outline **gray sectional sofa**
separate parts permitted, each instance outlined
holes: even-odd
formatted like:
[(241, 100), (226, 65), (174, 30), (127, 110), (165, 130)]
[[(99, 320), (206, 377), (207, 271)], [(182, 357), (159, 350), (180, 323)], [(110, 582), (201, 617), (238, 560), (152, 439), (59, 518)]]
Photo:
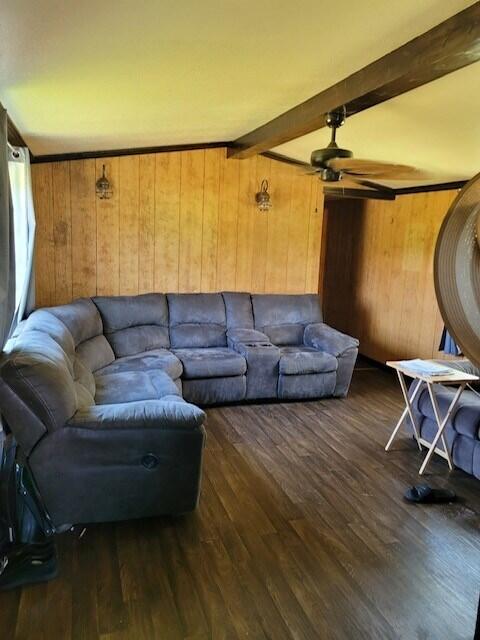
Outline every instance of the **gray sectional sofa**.
[(181, 513), (194, 509), (198, 500), (204, 439), (204, 412), (197, 406), (263, 399), (298, 399), (346, 396), (358, 350), (358, 341), (323, 324), (319, 298), (314, 295), (251, 295), (247, 293), (200, 294), (156, 294), (80, 299), (69, 304), (35, 311), (20, 326), (2, 358), (0, 373), (0, 410), (17, 440), (21, 454), (27, 460), (55, 525)]

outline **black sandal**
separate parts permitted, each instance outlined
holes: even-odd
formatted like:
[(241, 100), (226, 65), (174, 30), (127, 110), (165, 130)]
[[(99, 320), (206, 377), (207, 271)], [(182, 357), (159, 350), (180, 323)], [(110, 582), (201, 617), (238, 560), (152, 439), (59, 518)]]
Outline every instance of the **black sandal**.
[(427, 504), (436, 504), (454, 502), (457, 498), (455, 492), (447, 489), (434, 489), (427, 485), (417, 485), (407, 489), (404, 495), (404, 499), (409, 502)]
[(11, 547), (6, 554), (0, 557), (0, 591), (12, 589), (26, 585), (31, 584), (48, 581), (57, 577), (58, 573), (57, 555), (55, 546), (52, 540), (40, 543), (23, 544)]

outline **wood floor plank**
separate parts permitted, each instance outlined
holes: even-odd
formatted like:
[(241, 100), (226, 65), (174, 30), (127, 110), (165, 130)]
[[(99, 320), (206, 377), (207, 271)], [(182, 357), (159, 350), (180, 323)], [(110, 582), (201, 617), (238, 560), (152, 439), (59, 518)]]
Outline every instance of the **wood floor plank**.
[(405, 432), (387, 454), (383, 447), (403, 405), (395, 377), (382, 369), (360, 366), (355, 373), (349, 398), (296, 403), (268, 403), (207, 409), (207, 443), (200, 509), (189, 515), (89, 526), (84, 537), (68, 532), (58, 536), (62, 576), (54, 582), (0, 594), (0, 637), (20, 639), (103, 640), (157, 639), (174, 640), (252, 639), (265, 640), (471, 640), (473, 633), (480, 580), (480, 498), (478, 481), (457, 470), (450, 473), (443, 459), (433, 459), (427, 481), (456, 490), (463, 500), (453, 505), (411, 506), (401, 498), (406, 486), (419, 481), (418, 470), (423, 455)]

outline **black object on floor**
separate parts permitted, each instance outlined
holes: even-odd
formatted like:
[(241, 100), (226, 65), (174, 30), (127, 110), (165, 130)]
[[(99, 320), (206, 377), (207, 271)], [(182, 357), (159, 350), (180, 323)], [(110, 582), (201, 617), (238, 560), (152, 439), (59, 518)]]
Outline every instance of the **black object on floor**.
[(432, 504), (437, 503), (447, 503), (456, 501), (457, 497), (454, 491), (446, 489), (434, 489), (427, 485), (417, 485), (405, 490), (404, 499), (409, 502), (416, 503)]
[(23, 544), (12, 546), (4, 555), (0, 557), (0, 590), (6, 590), (16, 588), (28, 584), (37, 583), (47, 581), (57, 577), (58, 573), (58, 569), (56, 548), (52, 538), (42, 543)]

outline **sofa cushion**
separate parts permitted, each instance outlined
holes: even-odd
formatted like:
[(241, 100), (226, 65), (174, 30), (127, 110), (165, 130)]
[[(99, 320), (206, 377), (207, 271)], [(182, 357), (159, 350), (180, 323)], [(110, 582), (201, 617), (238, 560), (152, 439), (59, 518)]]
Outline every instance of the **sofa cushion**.
[(297, 295), (253, 294), (252, 300), (255, 328), (265, 333), (274, 344), (281, 345), (302, 345), (305, 325), (315, 322), (321, 322), (321, 313), (319, 297), (313, 294)]
[(22, 325), (21, 331), (18, 332), (18, 337), (24, 331), (40, 331), (48, 335), (57, 342), (69, 358), (73, 361), (75, 354), (75, 343), (71, 333), (67, 327), (62, 321), (49, 311), (45, 309), (39, 309), (30, 314), (27, 320), (21, 323)]
[[(480, 404), (478, 395), (472, 391), (465, 390), (461, 395), (451, 421), (456, 432), (465, 436), (476, 439), (480, 439)], [(441, 416), (444, 416), (456, 392), (456, 388), (435, 385), (435, 396), (437, 400)], [(436, 420), (427, 388), (420, 392), (420, 396), (416, 402), (421, 414), (432, 420)]]
[(168, 308), (165, 294), (155, 293), (149, 293), (140, 295), (130, 296), (96, 297), (92, 299), (100, 312), (103, 322), (105, 333), (107, 334), (130, 327), (145, 325), (151, 325), (168, 327)]
[(76, 351), (77, 358), (81, 359), (85, 366), (93, 372), (101, 368), (106, 366), (114, 361), (115, 357), (111, 347), (103, 334), (84, 341), (77, 346)]
[(107, 335), (107, 338), (117, 358), (136, 354), (158, 348), (168, 348), (170, 345), (168, 328), (150, 325), (139, 326), (126, 328)]
[(329, 354), (307, 347), (302, 347), (289, 346), (280, 348), (281, 355), (279, 363), (279, 372), (283, 375), (299, 375), (332, 372), (337, 370), (337, 361), (335, 357)]
[(191, 348), (189, 349), (177, 349), (173, 352), (181, 360), (183, 367), (183, 379), (190, 379), (237, 376), (246, 374), (246, 362), (244, 357), (229, 348)]
[(1, 369), (2, 378), (12, 391), (17, 394), (31, 411), (38, 416), (48, 430), (54, 430), (63, 426), (68, 419), (75, 413), (77, 400), (73, 375), (73, 364), (58, 343), (48, 335), (40, 331), (33, 331), (24, 330), (11, 346)]
[(103, 322), (105, 334), (116, 356), (123, 357), (158, 348), (168, 348), (170, 345), (168, 327), (168, 308), (165, 294), (152, 293), (133, 296), (95, 297), (94, 301), (100, 312)]
[(74, 379), (76, 398), (76, 405), (78, 410), (94, 404), (95, 390), (95, 381), (94, 376), (90, 368), (86, 366), (82, 359), (77, 356), (74, 361)]
[(302, 345), (305, 326), (301, 324), (284, 324), (282, 325), (274, 325), (263, 327), (262, 330), (273, 344), (280, 346), (285, 345)]
[(318, 322), (322, 322), (322, 317), (319, 296), (314, 294), (291, 295), (265, 294), (254, 294), (251, 296), (254, 316), (255, 327), (262, 331), (264, 327), (270, 326), (289, 325), (295, 325), (300, 324), (305, 325)]
[(48, 312), (52, 314), (62, 321), (69, 330), (74, 340), (76, 346), (84, 341), (99, 335), (103, 333), (103, 327), (101, 318), (97, 308), (89, 298), (80, 298), (68, 304), (55, 307), (48, 308)]
[(175, 396), (179, 395), (177, 387), (173, 381), (164, 371), (158, 370), (151, 370), (147, 371), (137, 371), (121, 372), (101, 375), (96, 377), (96, 387), (95, 404), (112, 404), (155, 399), (160, 399), (166, 396)]
[(209, 294), (168, 294), (170, 335), (171, 347), (178, 348), (221, 347), (226, 345), (226, 317), (224, 301), (221, 294)]
[(73, 369), (74, 373), (74, 378), (75, 382), (80, 384), (84, 386), (93, 397), (95, 396), (95, 381), (94, 376), (90, 368), (86, 366), (81, 358), (76, 357), (74, 361)]
[(251, 297), (249, 293), (231, 292), (224, 292), (222, 294), (224, 301), (226, 313), (226, 319), (227, 329), (253, 329), (254, 327), (253, 313), (251, 301)]
[(106, 374), (130, 371), (145, 371), (153, 369), (165, 371), (171, 378), (176, 379), (180, 377), (183, 371), (181, 362), (171, 351), (164, 349), (156, 349), (134, 355), (118, 358), (114, 362), (96, 372), (96, 376)]

